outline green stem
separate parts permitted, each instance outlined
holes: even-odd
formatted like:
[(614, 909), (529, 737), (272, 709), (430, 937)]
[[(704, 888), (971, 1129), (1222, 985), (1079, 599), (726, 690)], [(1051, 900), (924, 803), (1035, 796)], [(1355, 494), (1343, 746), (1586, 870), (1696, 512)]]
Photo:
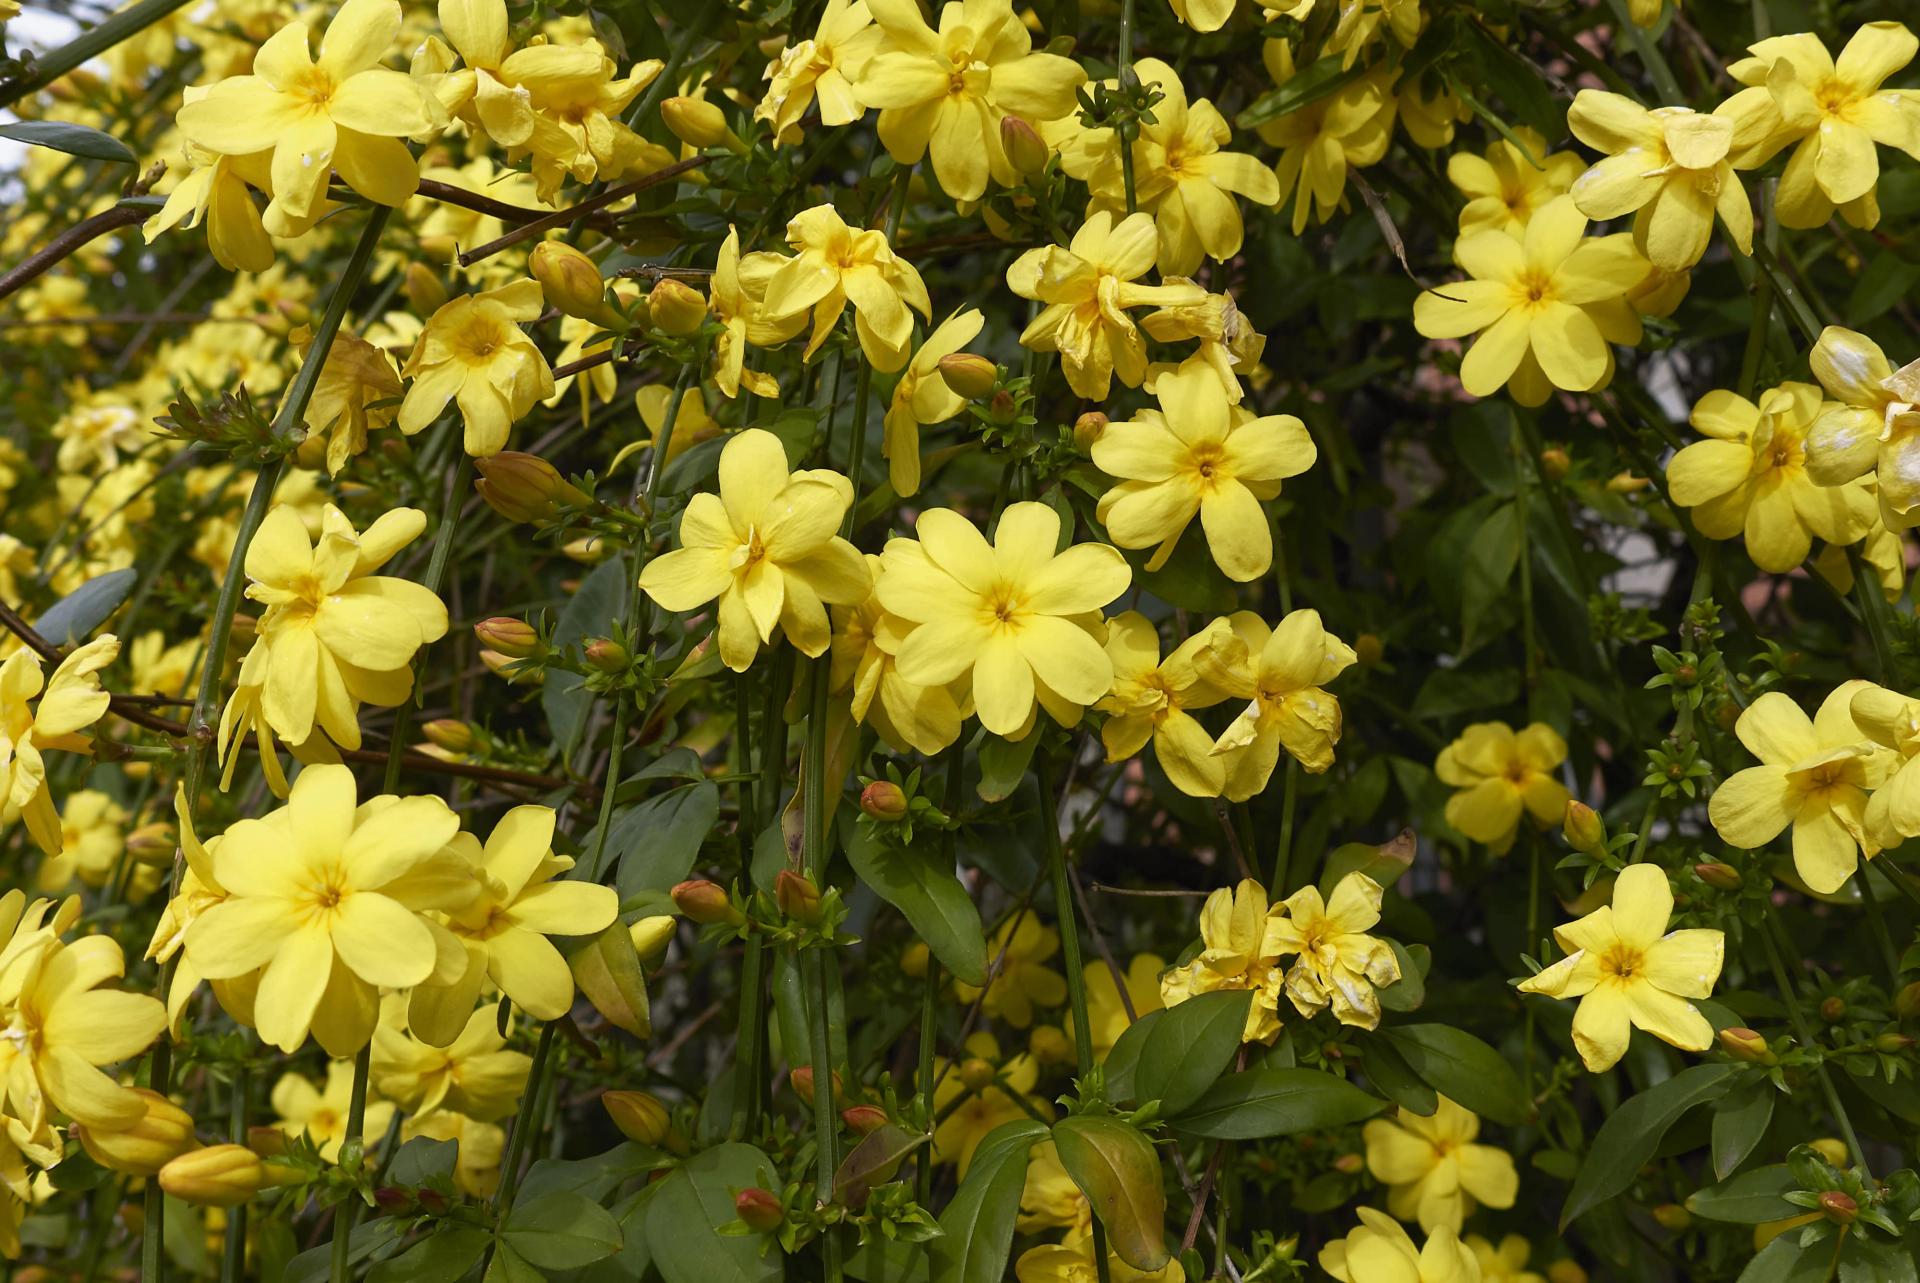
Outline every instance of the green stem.
[[(917, 1088), (919, 1116), (931, 1124), (934, 1114), (934, 1067), (938, 1028), (938, 1004), (941, 988), (941, 967), (929, 951), (923, 988), (919, 1035)], [(964, 800), (964, 748), (959, 741), (946, 750), (943, 809), (950, 822), (954, 821)], [(916, 1170), (916, 1197), (922, 1208), (930, 1206), (934, 1157), (930, 1144), (922, 1152)], [(951, 868), (957, 843), (956, 829), (948, 828), (942, 835), (942, 859)]]
[(1534, 465), (1527, 457), (1529, 453), (1520, 421), (1523, 413), (1516, 407), (1510, 407), (1511, 449), (1514, 456), (1514, 473), (1516, 486), (1518, 563), (1521, 591), (1522, 637), (1524, 650), (1523, 667), (1528, 718), (1533, 721), (1538, 685), (1538, 648), (1535, 619), (1530, 541), (1531, 482)]
[[(244, 1276), (248, 1204), (242, 1203), (229, 1209), (224, 1229), (221, 1283), (238, 1283)], [(246, 1144), (250, 1103), (250, 1070), (244, 1063), (235, 1068), (229, 1119), (229, 1140), (237, 1144)]]
[(677, 419), (696, 371), (704, 365), (704, 352), (699, 358), (683, 367), (676, 381), (663, 423), (657, 437), (645, 490), (645, 511), (650, 517), (655, 508)]
[[(823, 950), (814, 949), (799, 957), (809, 981), (809, 1050), (813, 1076), (813, 1097), (816, 1158), (816, 1197), (824, 1204), (834, 1198), (834, 1178), (838, 1165), (838, 1118), (835, 1109), (827, 1005), (826, 957)], [(820, 1234), (826, 1280), (836, 1283), (842, 1278), (842, 1245), (836, 1229), (830, 1225)]]
[(1867, 910), (1870, 927), (1880, 951), (1893, 989), (1897, 990), (1901, 985), (1899, 961), (1879, 900), (1871, 885), (1873, 871), (1880, 866), (1873, 862), (1863, 862), (1858, 871), (1857, 879), (1863, 902)]
[[(449, 476), (439, 522), (423, 586), (437, 595), (450, 558), (452, 540), (458, 526), (466, 480), (470, 474), (471, 460), (462, 449)], [(397, 792), (400, 771), (414, 711), (424, 701), (417, 671), (411, 696), (396, 709), (382, 791), (390, 795)], [(445, 430), (450, 434), (455, 428), (450, 419)]]
[(1880, 682), (1891, 687), (1898, 685), (1884, 615), (1887, 604), (1874, 570), (1861, 558), (1857, 545), (1846, 549), (1853, 576), (1853, 587), (1874, 654)]
[(500, 1181), (491, 1204), (497, 1219), (504, 1216), (511, 1208), (525, 1154), (530, 1141), (530, 1133), (538, 1128), (537, 1110), (540, 1090), (551, 1055), (556, 1028), (555, 1022), (549, 1021), (544, 1024), (533, 1056), (519, 1110), (513, 1119), (505, 1160), (501, 1167)]
[(1270, 891), (1270, 900), (1276, 904), (1287, 895), (1298, 796), (1299, 768), (1298, 761), (1288, 754), (1285, 767), (1281, 823)]
[(1822, 1050), (1818, 1046), (1801, 1006), (1795, 986), (1783, 958), (1776, 936), (1785, 941), (1787, 937), (1775, 911), (1769, 906), (1767, 928), (1759, 932), (1776, 984), (1779, 988), (1796, 1036), (1807, 1053), (1815, 1058), (1814, 1067), (1829, 1108), (1842, 1132), (1859, 1168), (1871, 1180), (1871, 1172), (1854, 1128), (1829, 1074)]
[(1616, 31), (1624, 31), (1640, 58), (1666, 106), (1685, 106), (1686, 99), (1670, 66), (1649, 33), (1631, 21), (1624, 0), (1608, 0), (1616, 18)]
[(623, 690), (615, 694), (615, 707), (607, 771), (602, 783), (601, 805), (592, 852), (588, 865), (590, 881), (598, 883), (606, 873), (603, 862), (620, 780), (620, 768), (635, 698), (632, 692)]
[[(346, 1283), (351, 1275), (351, 1240), (361, 1207), (361, 1198), (357, 1186), (345, 1195), (336, 1212), (333, 1227), (330, 1277), (331, 1283)], [(343, 1144), (353, 1144), (361, 1140), (365, 1127), (365, 1117), (370, 1071), (371, 1042), (362, 1047), (355, 1058), (347, 1124)]]
[[(1752, 401), (1757, 394), (1760, 364), (1770, 335), (1775, 297), (1773, 277), (1765, 271), (1753, 273), (1753, 311), (1742, 359), (1738, 387), (1741, 395)], [(1761, 183), (1761, 196), (1763, 211), (1762, 243), (1770, 247), (1776, 242), (1777, 224), (1773, 199), (1773, 182), (1768, 180)]]
[(141, 2), (117, 13), (60, 47), (34, 59), (31, 72), (21, 79), (0, 88), (0, 108), (7, 108), (27, 95), (51, 83), (98, 55), (132, 37), (184, 5), (187, 0), (141, 0)]

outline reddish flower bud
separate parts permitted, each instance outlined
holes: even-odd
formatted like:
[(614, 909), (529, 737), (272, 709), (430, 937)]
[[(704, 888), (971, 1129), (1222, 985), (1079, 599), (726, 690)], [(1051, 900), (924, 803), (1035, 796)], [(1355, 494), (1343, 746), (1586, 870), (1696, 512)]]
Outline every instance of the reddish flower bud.
[(708, 880), (694, 879), (677, 884), (670, 893), (675, 905), (684, 916), (701, 925), (738, 922), (741, 916), (733, 905), (726, 889)]
[(474, 624), (474, 635), (483, 646), (509, 658), (516, 659), (528, 658), (538, 653), (542, 645), (539, 635), (531, 625), (522, 620), (505, 617), (491, 617)]
[(474, 465), (480, 476), (474, 487), (489, 506), (508, 520), (531, 523), (553, 518), (560, 503), (588, 504), (592, 498), (564, 479), (552, 465), (535, 455), (514, 451), (503, 451), (490, 457), (475, 460)]
[(1894, 1007), (1896, 1015), (1903, 1020), (1920, 1019), (1920, 980), (1906, 984), (1894, 997)]
[(584, 661), (591, 667), (602, 673), (613, 674), (624, 672), (632, 663), (631, 653), (621, 644), (611, 639), (600, 638), (587, 643), (583, 650)]
[(1829, 1220), (1838, 1225), (1850, 1225), (1856, 1220), (1858, 1212), (1858, 1204), (1852, 1197), (1840, 1190), (1828, 1190), (1819, 1194), (1819, 1203), (1821, 1210)]
[(791, 869), (782, 869), (777, 875), (775, 885), (775, 900), (782, 913), (794, 920), (810, 924), (818, 922), (820, 917), (821, 893), (808, 877)]
[(1847, 1005), (1844, 1000), (1837, 995), (1832, 995), (1824, 999), (1820, 1004), (1818, 1010), (1821, 1018), (1829, 1023), (1837, 1023), (1845, 1017), (1847, 1009)]
[(863, 813), (878, 821), (893, 822), (904, 818), (908, 811), (908, 802), (903, 790), (897, 785), (887, 780), (875, 780), (862, 790), (860, 804)]
[(841, 1110), (842, 1121), (853, 1131), (863, 1136), (871, 1133), (887, 1123), (888, 1119), (886, 1112), (876, 1105), (854, 1105)]
[(1571, 467), (1571, 460), (1567, 450), (1557, 446), (1551, 446), (1541, 451), (1538, 460), (1541, 473), (1548, 481), (1559, 481), (1567, 475)]
[(735, 1197), (735, 1210), (740, 1219), (756, 1232), (769, 1232), (778, 1228), (785, 1219), (785, 1211), (778, 1197), (765, 1189), (751, 1187), (741, 1191)]
[(1709, 886), (1726, 891), (1738, 890), (1743, 885), (1743, 879), (1738, 870), (1723, 862), (1698, 863), (1694, 868), (1697, 877)]
[(663, 277), (648, 294), (648, 307), (653, 326), (670, 335), (684, 337), (698, 332), (707, 319), (707, 302), (699, 293), (680, 281)]
[(1722, 1049), (1736, 1058), (1751, 1063), (1772, 1064), (1776, 1059), (1767, 1042), (1760, 1034), (1750, 1028), (1740, 1027), (1729, 1027), (1720, 1031), (1718, 1036)]

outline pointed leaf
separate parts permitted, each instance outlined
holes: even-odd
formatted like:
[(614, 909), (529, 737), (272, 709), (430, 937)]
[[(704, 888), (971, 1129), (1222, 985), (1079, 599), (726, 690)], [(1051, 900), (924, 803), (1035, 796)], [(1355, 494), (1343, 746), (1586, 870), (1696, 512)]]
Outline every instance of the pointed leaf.
[(1135, 1127), (1114, 1116), (1076, 1115), (1062, 1120), (1053, 1127), (1053, 1137), (1061, 1164), (1086, 1197), (1107, 1230), (1113, 1251), (1129, 1266), (1144, 1273), (1159, 1270), (1171, 1257), (1165, 1241), (1166, 1200), (1160, 1163), (1150, 1141)]

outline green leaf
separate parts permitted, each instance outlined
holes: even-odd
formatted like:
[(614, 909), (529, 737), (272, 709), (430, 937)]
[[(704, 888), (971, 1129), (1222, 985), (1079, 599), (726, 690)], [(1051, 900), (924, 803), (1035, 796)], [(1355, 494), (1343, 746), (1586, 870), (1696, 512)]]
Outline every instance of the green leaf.
[(1292, 113), (1339, 90), (1366, 70), (1358, 64), (1343, 68), (1339, 57), (1327, 57), (1299, 70), (1286, 83), (1266, 92), (1236, 118), (1235, 127), (1242, 130), (1252, 129)]
[(642, 1039), (650, 1035), (650, 1004), (643, 971), (626, 925), (617, 920), (596, 935), (579, 939), (567, 953), (567, 962), (579, 990), (600, 1014), (619, 1028)]
[(846, 854), (860, 880), (903, 915), (947, 970), (964, 983), (979, 986), (986, 984), (987, 949), (979, 910), (949, 863), (929, 853), (892, 847), (869, 825), (855, 825), (845, 845)]
[(1162, 1115), (1177, 1114), (1198, 1100), (1228, 1068), (1240, 1046), (1253, 997), (1251, 990), (1202, 993), (1166, 1010), (1142, 1043), (1133, 1079), (1133, 1095), (1140, 1101), (1160, 1100)]
[(1040, 737), (1030, 734), (1020, 741), (1014, 742), (989, 734), (982, 742), (978, 756), (982, 777), (977, 787), (978, 797), (989, 803), (997, 803), (1012, 795), (1026, 774)]
[(1151, 1142), (1133, 1125), (1111, 1115), (1075, 1115), (1057, 1122), (1051, 1131), (1061, 1163), (1107, 1229), (1111, 1247), (1125, 1264), (1146, 1273), (1161, 1269), (1171, 1257), (1165, 1242), (1166, 1200), (1160, 1164)]
[(466, 1275), (484, 1254), (492, 1236), (485, 1230), (457, 1228), (438, 1233), (417, 1243), (399, 1256), (373, 1266), (367, 1275), (368, 1283), (453, 1283)]
[(1725, 1064), (1703, 1064), (1690, 1067), (1676, 1076), (1637, 1095), (1609, 1115), (1597, 1133), (1561, 1212), (1561, 1230), (1587, 1211), (1625, 1190), (1641, 1167), (1650, 1160), (1663, 1136), (1687, 1111), (1722, 1094), (1736, 1067)]
[(1521, 528), (1521, 511), (1517, 503), (1507, 503), (1498, 508), (1484, 520), (1470, 541), (1462, 574), (1462, 654), (1473, 650), (1478, 629), (1490, 608), (1507, 598), (1507, 589), (1518, 563)]
[(1801, 1247), (1798, 1233), (1789, 1232), (1777, 1236), (1751, 1260), (1739, 1276), (1738, 1283), (1823, 1283), (1828, 1278), (1833, 1249), (1831, 1241), (1823, 1240), (1808, 1248)]
[(854, 1208), (862, 1207), (873, 1188), (891, 1179), (905, 1157), (919, 1147), (932, 1141), (930, 1135), (911, 1131), (888, 1122), (865, 1136), (849, 1151), (836, 1170), (833, 1186), (835, 1200)]
[(1438, 1093), (1415, 1073), (1391, 1042), (1375, 1033), (1360, 1035), (1363, 1049), (1362, 1068), (1370, 1084), (1402, 1109), (1423, 1117), (1431, 1117), (1438, 1109)]
[(1167, 1120), (1174, 1129), (1188, 1135), (1212, 1139), (1259, 1139), (1345, 1125), (1376, 1114), (1386, 1104), (1345, 1080), (1322, 1071), (1300, 1068), (1256, 1068), (1226, 1076), (1189, 1109)]
[(1715, 1177), (1723, 1181), (1735, 1172), (1762, 1140), (1770, 1123), (1776, 1102), (1776, 1090), (1764, 1076), (1730, 1093), (1726, 1099), (1716, 1104), (1711, 1127), (1711, 1152)]
[(938, 1219), (944, 1235), (926, 1244), (931, 1264), (931, 1283), (1004, 1283), (1032, 1146), (1048, 1137), (1047, 1126), (1023, 1117), (997, 1126), (982, 1139), (956, 1192)]
[(529, 1263), (508, 1245), (503, 1242), (498, 1245), (485, 1274), (485, 1283), (542, 1283), (545, 1277), (541, 1271)]
[(1687, 1210), (1705, 1219), (1746, 1224), (1754, 1224), (1796, 1216), (1805, 1210), (1786, 1200), (1785, 1195), (1799, 1188), (1799, 1183), (1784, 1163), (1755, 1169), (1694, 1193), (1686, 1199)]
[(1167, 1010), (1163, 1009), (1144, 1013), (1121, 1034), (1112, 1047), (1103, 1065), (1108, 1099), (1117, 1103), (1137, 1103), (1139, 1098), (1135, 1089), (1136, 1071), (1140, 1055), (1153, 1030), (1167, 1016)]
[(404, 1142), (394, 1155), (386, 1176), (386, 1183), (403, 1188), (417, 1188), (443, 1182), (450, 1182), (454, 1173), (458, 1150), (457, 1141), (420, 1136)]
[(1388, 1027), (1380, 1031), (1393, 1045), (1416, 1075), (1435, 1089), (1476, 1114), (1510, 1126), (1520, 1125), (1526, 1117), (1526, 1092), (1507, 1061), (1492, 1046), (1465, 1032), (1439, 1023)]
[(1427, 946), (1418, 944), (1407, 946), (1390, 939), (1388, 943), (1400, 968), (1401, 979), (1378, 990), (1380, 1004), (1385, 1010), (1404, 1013), (1419, 1009), (1425, 1001), (1425, 977), (1431, 965), (1431, 952)]
[[(629, 571), (624, 558), (615, 557), (590, 571), (561, 610), (549, 642), (556, 651), (579, 646), (588, 638), (608, 635), (624, 618)], [(562, 758), (570, 757), (584, 726), (593, 695), (584, 688), (584, 676), (562, 671), (547, 672), (541, 690), (541, 703)]]
[(67, 122), (33, 120), (0, 124), (0, 137), (47, 148), (86, 159), (129, 165), (138, 163), (135, 154), (118, 139), (97, 129)]
[(529, 1203), (517, 1200), (502, 1229), (502, 1240), (531, 1264), (544, 1270), (577, 1269), (619, 1251), (622, 1239), (620, 1228), (610, 1213), (598, 1203), (570, 1190), (555, 1190)]
[(34, 625), (34, 629), (54, 645), (78, 644), (89, 638), (131, 594), (139, 578), (135, 569), (127, 568), (106, 573), (84, 583), (47, 610)]
[(645, 1224), (655, 1263), (666, 1283), (765, 1283), (783, 1278), (785, 1257), (778, 1251), (761, 1252), (766, 1240), (760, 1235), (721, 1235), (720, 1228), (738, 1220), (733, 1201), (738, 1191), (751, 1187), (779, 1190), (783, 1185), (770, 1160), (757, 1147), (727, 1142), (702, 1152), (662, 1180), (646, 1211)]
[(1330, 898), (1336, 886), (1351, 872), (1363, 873), (1384, 888), (1391, 888), (1411, 866), (1417, 853), (1417, 840), (1411, 829), (1402, 829), (1398, 835), (1383, 844), (1349, 843), (1337, 847), (1328, 857), (1319, 882), (1319, 888), (1324, 898)]
[(718, 785), (705, 780), (675, 787), (617, 815), (609, 832), (607, 845), (617, 861), (616, 887), (623, 902), (648, 891), (666, 892), (687, 877), (719, 815), (720, 798)]

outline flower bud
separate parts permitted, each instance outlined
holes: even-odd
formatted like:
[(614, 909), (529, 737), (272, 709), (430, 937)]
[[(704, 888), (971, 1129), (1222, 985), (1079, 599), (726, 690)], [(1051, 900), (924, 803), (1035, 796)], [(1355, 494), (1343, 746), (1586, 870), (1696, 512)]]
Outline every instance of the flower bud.
[(706, 300), (695, 290), (675, 279), (663, 278), (653, 288), (647, 297), (649, 314), (654, 327), (670, 335), (684, 337), (698, 332), (705, 323), (708, 311)]
[(638, 1143), (656, 1147), (662, 1145), (671, 1131), (671, 1120), (666, 1106), (650, 1093), (639, 1091), (610, 1090), (602, 1093), (601, 1104), (618, 1129), (629, 1139)]
[(481, 477), (475, 482), (476, 493), (500, 515), (512, 521), (532, 523), (553, 519), (560, 503), (585, 505), (592, 502), (591, 498), (565, 480), (552, 465), (535, 455), (516, 451), (503, 451), (490, 457), (475, 460), (474, 464)]
[(477, 640), (485, 647), (509, 658), (522, 659), (531, 657), (541, 650), (541, 641), (535, 629), (525, 621), (508, 617), (491, 617), (474, 624), (474, 632)]
[(1816, 1138), (1807, 1144), (1832, 1166), (1838, 1168), (1845, 1167), (1848, 1163), (1850, 1155), (1845, 1144), (1836, 1138)]
[(475, 738), (472, 728), (466, 722), (453, 718), (438, 718), (429, 721), (423, 725), (422, 732), (430, 742), (439, 747), (454, 752), (466, 752), (474, 748)]
[(735, 1210), (740, 1219), (756, 1232), (769, 1232), (778, 1228), (785, 1219), (785, 1212), (777, 1196), (763, 1188), (751, 1187), (739, 1192), (735, 1198)]
[(1635, 476), (1630, 471), (1623, 471), (1608, 479), (1605, 488), (1611, 493), (1623, 495), (1631, 494), (1644, 489), (1650, 484), (1647, 478)]
[(905, 946), (902, 950), (899, 964), (901, 973), (911, 978), (922, 978), (926, 976), (930, 958), (930, 951), (925, 942), (916, 940)]
[(1894, 1001), (1895, 1014), (1901, 1019), (1906, 1020), (1920, 1019), (1920, 981), (1907, 983), (1895, 996)]
[(176, 847), (173, 826), (163, 821), (153, 821), (135, 828), (125, 839), (129, 856), (139, 863), (154, 867), (167, 867), (171, 865)]
[(1348, 1175), (1358, 1174), (1364, 1168), (1364, 1161), (1361, 1155), (1356, 1153), (1345, 1153), (1335, 1159), (1333, 1166), (1335, 1170)]
[(425, 263), (416, 261), (409, 264), (404, 279), (404, 291), (412, 310), (419, 316), (429, 316), (448, 301), (448, 293), (442, 281)]
[(908, 811), (908, 803), (904, 792), (898, 785), (886, 780), (876, 780), (865, 786), (860, 797), (860, 805), (863, 812), (873, 820), (885, 822), (896, 822), (904, 818)]
[(814, 1098), (814, 1071), (810, 1065), (802, 1065), (792, 1069), (789, 1074), (789, 1082), (796, 1095), (804, 1102), (811, 1105)]
[(1735, 1026), (1721, 1030), (1718, 1036), (1722, 1049), (1733, 1057), (1750, 1063), (1771, 1064), (1777, 1060), (1766, 1040), (1757, 1032), (1749, 1028)]
[(984, 1058), (974, 1057), (962, 1062), (957, 1071), (963, 1084), (971, 1090), (980, 1091), (993, 1083), (997, 1072), (994, 1066)]
[(820, 918), (821, 892), (808, 876), (790, 869), (782, 869), (777, 875), (775, 883), (775, 900), (782, 913), (791, 919), (808, 924), (817, 923)]
[(602, 537), (596, 535), (584, 537), (570, 541), (561, 547), (563, 554), (577, 563), (585, 565), (596, 565), (605, 559), (612, 549)]
[(1845, 1017), (1847, 1009), (1847, 1005), (1844, 1000), (1837, 995), (1831, 995), (1823, 1000), (1818, 1009), (1820, 1017), (1829, 1023), (1837, 1023)]
[(1876, 1051), (1886, 1054), (1897, 1054), (1910, 1050), (1915, 1044), (1915, 1040), (1904, 1034), (1890, 1031), (1878, 1035), (1873, 1042)]
[(1588, 1283), (1588, 1273), (1578, 1263), (1568, 1259), (1561, 1259), (1550, 1264), (1545, 1271), (1549, 1283)]
[(1004, 389), (995, 393), (989, 402), (989, 416), (997, 424), (1004, 425), (1011, 424), (1016, 416), (1016, 404), (1012, 394)]
[(841, 1118), (848, 1128), (862, 1136), (870, 1134), (886, 1124), (888, 1120), (886, 1112), (878, 1106), (868, 1104), (849, 1106), (841, 1111)]
[(942, 357), (937, 364), (938, 372), (950, 390), (963, 398), (971, 400), (990, 395), (999, 381), (999, 370), (996, 364), (984, 357), (969, 353), (955, 353)]
[(564, 241), (549, 239), (537, 244), (528, 257), (529, 271), (542, 286), (546, 301), (566, 315), (605, 325), (611, 319), (619, 319), (606, 302), (605, 283), (597, 266), (587, 255)]
[(1842, 1226), (1851, 1225), (1857, 1217), (1858, 1205), (1852, 1197), (1840, 1190), (1829, 1190), (1821, 1193), (1818, 1200), (1820, 1208), (1829, 1221)]
[(702, 149), (725, 145), (733, 136), (722, 110), (716, 105), (702, 98), (675, 96), (664, 99), (660, 104), (661, 120), (677, 138), (691, 146)]
[(231, 1207), (245, 1202), (270, 1183), (266, 1165), (251, 1149), (237, 1144), (221, 1144), (191, 1151), (173, 1158), (158, 1170), (158, 1181), (166, 1193), (191, 1204)]
[(650, 964), (656, 961), (665, 950), (677, 928), (677, 922), (672, 915), (655, 915), (636, 920), (629, 928), (629, 934), (636, 952), (643, 964)]
[(1738, 870), (1723, 862), (1710, 862), (1695, 865), (1694, 870), (1701, 881), (1712, 887), (1726, 891), (1738, 890), (1743, 885), (1743, 879)]
[(1606, 834), (1604, 825), (1597, 813), (1590, 807), (1576, 800), (1570, 800), (1567, 805), (1563, 822), (1563, 835), (1570, 846), (1583, 853), (1598, 858), (1605, 853)]
[(1083, 454), (1090, 454), (1092, 448), (1103, 436), (1110, 422), (1108, 416), (1098, 410), (1084, 412), (1076, 419), (1073, 430), (1073, 437), (1076, 448)]
[(101, 1166), (133, 1176), (146, 1177), (155, 1175), (170, 1161), (197, 1146), (192, 1117), (163, 1096), (147, 1089), (133, 1088), (146, 1107), (144, 1115), (129, 1128), (119, 1131), (105, 1131), (75, 1123), (72, 1129), (87, 1153)]
[(373, 1193), (373, 1201), (378, 1212), (388, 1216), (404, 1215), (414, 1207), (414, 1199), (406, 1190), (395, 1187), (379, 1187)]
[(1652, 1209), (1651, 1216), (1657, 1224), (1668, 1231), (1678, 1233), (1689, 1227), (1693, 1220), (1691, 1213), (1682, 1205), (1675, 1203), (1664, 1203)]
[(1043, 172), (1051, 158), (1050, 149), (1032, 125), (1021, 117), (1009, 114), (1003, 117), (1000, 124), (1000, 136), (1003, 150), (1015, 171), (1024, 177)]
[(544, 673), (537, 669), (517, 669), (512, 667), (520, 662), (518, 658), (505, 655), (493, 650), (482, 648), (478, 656), (484, 667), (514, 685), (544, 685)]
[(1029, 1050), (1035, 1060), (1044, 1065), (1063, 1065), (1074, 1059), (1074, 1046), (1072, 1041), (1061, 1028), (1051, 1025), (1037, 1025), (1030, 1035)]
[(1552, 446), (1542, 450), (1538, 458), (1539, 467), (1542, 474), (1548, 481), (1560, 481), (1570, 472), (1571, 460), (1567, 450), (1557, 446)]
[(702, 879), (685, 880), (671, 889), (671, 897), (682, 915), (699, 924), (736, 923), (741, 919), (740, 913), (733, 905), (726, 889), (711, 881)]
[(626, 671), (632, 662), (632, 657), (627, 648), (612, 639), (598, 638), (586, 644), (582, 651), (586, 664), (602, 673), (615, 674)]
[(1357, 663), (1364, 667), (1374, 667), (1380, 664), (1384, 656), (1384, 643), (1378, 635), (1370, 632), (1359, 634), (1355, 639), (1353, 646)]

